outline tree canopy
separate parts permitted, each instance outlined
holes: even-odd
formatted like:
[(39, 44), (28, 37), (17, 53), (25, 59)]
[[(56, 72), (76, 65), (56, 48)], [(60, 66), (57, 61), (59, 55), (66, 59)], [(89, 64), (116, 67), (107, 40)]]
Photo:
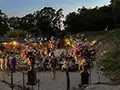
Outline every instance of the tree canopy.
[[(8, 18), (8, 17), (0, 8), (0, 35), (2, 35), (6, 34), (7, 31), (11, 29), (20, 29), (32, 34), (36, 36), (39, 36), (40, 34), (48, 36), (54, 36), (59, 34), (60, 32), (61, 34), (61, 29), (64, 27), (66, 31), (71, 33), (75, 33), (83, 31), (100, 30), (104, 30), (107, 26), (110, 30), (111, 29), (117, 26), (120, 26), (120, 11), (119, 13), (120, 5), (120, 0), (111, 0), (111, 2), (109, 5), (98, 7), (97, 6), (93, 8), (88, 8), (84, 7), (78, 8), (77, 12), (71, 12), (64, 17), (63, 13), (63, 9), (59, 8), (61, 9), (55, 10), (54, 8), (50, 7), (45, 7), (40, 10), (38, 10), (33, 13), (28, 14), (22, 17), (12, 17)], [(65, 18), (65, 20), (64, 21), (61, 19)]]

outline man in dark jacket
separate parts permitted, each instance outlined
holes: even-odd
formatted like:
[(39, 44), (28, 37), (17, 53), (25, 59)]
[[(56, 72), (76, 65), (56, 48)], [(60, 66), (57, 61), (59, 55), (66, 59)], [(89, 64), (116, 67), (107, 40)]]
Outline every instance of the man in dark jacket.
[(12, 57), (11, 64), (13, 72), (17, 71), (16, 70), (16, 58), (14, 54)]

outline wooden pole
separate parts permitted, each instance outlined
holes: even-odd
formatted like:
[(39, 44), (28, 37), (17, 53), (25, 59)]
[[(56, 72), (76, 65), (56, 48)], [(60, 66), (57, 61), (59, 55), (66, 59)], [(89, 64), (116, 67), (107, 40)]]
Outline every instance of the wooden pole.
[(4, 70), (2, 74), (3, 78), (2, 82), (5, 82), (5, 78), (4, 74), (5, 76), (4, 72)]
[(99, 66), (97, 66), (97, 70), (98, 78), (98, 83), (96, 84), (100, 84), (101, 83), (100, 80), (100, 73)]
[(13, 90), (13, 72), (11, 70), (11, 90)]
[(90, 68), (90, 82), (88, 83), (92, 84), (91, 79), (91, 66)]
[(23, 74), (23, 90), (25, 89), (25, 80), (24, 71)]
[(38, 90), (39, 90), (40, 86), (40, 80), (38, 78)]
[(67, 80), (67, 89), (65, 90), (70, 90), (70, 83), (69, 72), (67, 68), (66, 72)]

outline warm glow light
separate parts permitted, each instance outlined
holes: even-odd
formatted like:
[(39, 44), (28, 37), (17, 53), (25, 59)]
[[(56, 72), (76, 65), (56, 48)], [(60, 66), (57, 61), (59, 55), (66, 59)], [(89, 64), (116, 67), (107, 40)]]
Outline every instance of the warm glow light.
[(65, 46), (69, 45), (70, 47), (71, 43), (69, 39), (65, 39)]
[(1, 43), (5, 45), (9, 43)]
[(42, 42), (40, 42), (40, 45), (42, 45)]
[(97, 40), (93, 40), (90, 44), (92, 47), (97, 41)]
[(70, 42), (68, 40), (66, 44), (69, 45), (70, 45)]
[(73, 42), (72, 44), (72, 47), (75, 48), (76, 48), (76, 46)]
[(12, 41), (9, 43), (15, 46), (19, 44), (15, 41)]
[(18, 43), (15, 41), (13, 41), (13, 45), (16, 45)]

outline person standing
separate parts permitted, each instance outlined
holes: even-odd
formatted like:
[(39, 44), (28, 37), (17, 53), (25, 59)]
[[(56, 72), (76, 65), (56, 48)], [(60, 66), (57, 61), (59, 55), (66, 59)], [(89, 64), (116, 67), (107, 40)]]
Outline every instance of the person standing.
[(3, 58), (1, 60), (1, 70), (4, 71), (5, 71), (5, 56), (3, 56)]
[(13, 72), (16, 72), (16, 58), (14, 54), (12, 57), (11, 64)]
[(6, 69), (6, 73), (9, 77), (10, 69), (10, 60), (8, 54), (6, 57), (6, 64), (5, 62)]
[(28, 64), (30, 67), (30, 69), (34, 69), (35, 64), (35, 60), (34, 57), (29, 57), (28, 60)]
[(57, 64), (57, 60), (54, 55), (54, 53), (51, 54), (51, 59), (49, 63), (50, 63), (51, 68), (52, 72), (52, 79), (55, 79), (56, 75), (56, 70)]

